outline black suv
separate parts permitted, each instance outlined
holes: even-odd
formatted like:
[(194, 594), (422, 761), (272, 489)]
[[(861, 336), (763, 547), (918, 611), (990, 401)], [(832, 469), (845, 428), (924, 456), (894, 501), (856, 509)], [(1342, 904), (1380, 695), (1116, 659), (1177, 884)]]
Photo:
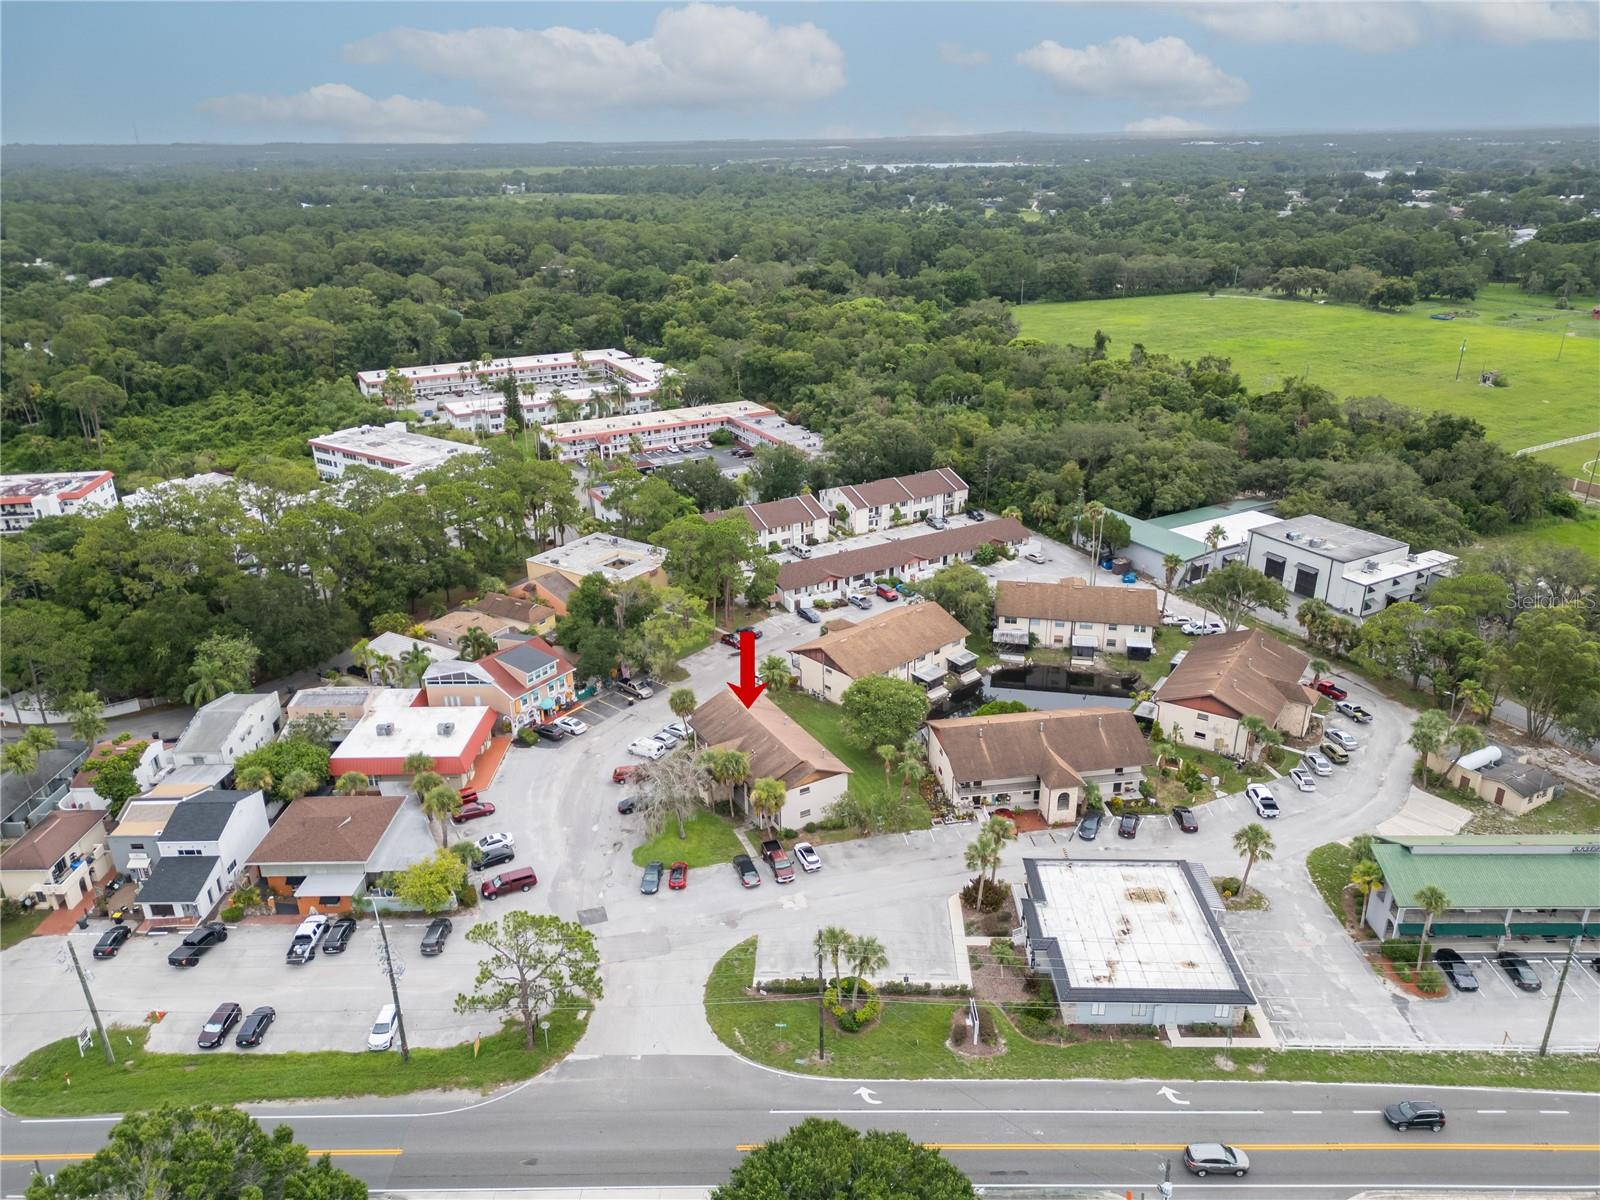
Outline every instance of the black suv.
[(1120, 817), (1117, 833), (1119, 837), (1130, 839), (1136, 838), (1139, 826), (1139, 818), (1136, 814), (1126, 813)]
[(554, 743), (561, 743), (567, 736), (566, 732), (556, 726), (549, 724), (542, 724), (533, 726), (538, 739)]
[(446, 918), (435, 918), (427, 928), (421, 942), (421, 953), (425, 956), (435, 956), (441, 953), (453, 927), (451, 921)]
[(1540, 979), (1527, 960), (1520, 955), (1510, 951), (1501, 951), (1496, 955), (1498, 964), (1518, 989), (1531, 992), (1540, 990), (1542, 986)]
[(227, 939), (227, 928), (220, 922), (209, 922), (191, 931), (168, 956), (169, 965), (184, 968), (195, 966), (201, 957), (213, 947)]
[(740, 854), (733, 857), (732, 864), (740, 880), (741, 886), (748, 889), (758, 887), (762, 880), (751, 859), (748, 855)]
[(329, 926), (322, 940), (321, 948), (322, 954), (338, 954), (344, 951), (352, 938), (357, 926), (355, 919), (348, 916), (341, 916)]
[(1438, 1105), (1431, 1102), (1418, 1100), (1408, 1100), (1386, 1106), (1383, 1110), (1384, 1119), (1396, 1130), (1405, 1131), (1413, 1127), (1425, 1127), (1437, 1132), (1442, 1131), (1446, 1122), (1444, 1110)]

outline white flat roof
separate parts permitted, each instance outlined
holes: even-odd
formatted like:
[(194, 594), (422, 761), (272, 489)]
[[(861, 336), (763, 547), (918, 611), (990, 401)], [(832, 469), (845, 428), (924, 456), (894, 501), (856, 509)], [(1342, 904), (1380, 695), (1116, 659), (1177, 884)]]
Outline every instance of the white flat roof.
[[(396, 705), (378, 705), (357, 723), (335, 752), (336, 758), (393, 758), (422, 753), (437, 759), (455, 758), (464, 754), (471, 745), (475, 731), (488, 709), (481, 707), (403, 707)], [(379, 726), (393, 726), (393, 733), (378, 734)]]
[[(476, 369), (480, 374), (533, 369), (539, 367), (565, 368), (576, 366), (576, 356), (580, 354), (586, 364), (605, 365), (646, 376), (658, 376), (664, 368), (662, 364), (650, 358), (630, 355), (613, 347), (594, 350), (496, 358), (485, 364), (469, 360), (395, 368), (397, 373), (409, 379), (436, 377), (469, 377)], [(357, 379), (372, 385), (382, 384), (388, 373), (386, 369), (357, 371)]]
[(627, 579), (663, 568), (666, 552), (664, 548), (607, 534), (592, 534), (546, 551), (527, 560), (530, 567), (537, 564), (580, 576), (598, 572), (613, 580)]
[(1231, 991), (1239, 987), (1230, 963), (1180, 862), (1030, 859), (1045, 892), (1034, 908), (1043, 934), (1056, 940), (1073, 989)]
[(485, 453), (481, 447), (415, 433), (404, 428), (402, 423), (395, 422), (384, 425), (352, 427), (307, 439), (312, 446), (373, 457), (398, 467), (421, 467), (437, 465), (457, 455)]
[(605, 434), (632, 433), (705, 422), (744, 419), (774, 415), (770, 409), (749, 400), (653, 411), (648, 413), (624, 414), (546, 425), (543, 432), (552, 439), (564, 439)]
[(1249, 510), (1235, 513), (1212, 520), (1196, 522), (1173, 528), (1170, 532), (1204, 543), (1207, 535), (1213, 526), (1221, 526), (1227, 535), (1218, 544), (1218, 550), (1242, 545), (1246, 542), (1251, 530), (1266, 525), (1278, 523), (1282, 518), (1261, 510)]
[(57, 495), (82, 490), (87, 491), (112, 478), (112, 472), (95, 470), (93, 471), (23, 475), (0, 475), (0, 497), (34, 497), (42, 495)]
[(1364, 568), (1363, 563), (1353, 563), (1345, 568), (1342, 578), (1353, 583), (1363, 585), (1372, 585), (1419, 571), (1437, 571), (1457, 561), (1457, 556), (1441, 551), (1424, 551), (1412, 557), (1375, 562), (1370, 570)]

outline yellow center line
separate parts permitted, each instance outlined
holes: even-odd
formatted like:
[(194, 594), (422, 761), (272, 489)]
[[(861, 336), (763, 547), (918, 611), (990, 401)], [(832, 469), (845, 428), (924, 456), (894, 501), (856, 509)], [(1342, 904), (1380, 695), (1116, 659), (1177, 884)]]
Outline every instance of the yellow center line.
[[(1385, 1151), (1396, 1152), (1462, 1151), (1503, 1152), (1600, 1153), (1600, 1144), (1476, 1143), (1420, 1141), (1412, 1143), (1280, 1143), (1266, 1144), (1232, 1143), (1235, 1147), (1252, 1153), (1267, 1152)], [(949, 1152), (1041, 1152), (1084, 1151), (1116, 1152), (1182, 1151), (1185, 1143), (1029, 1143), (922, 1143), (926, 1149)], [(760, 1144), (740, 1144), (735, 1147), (738, 1151), (747, 1153), (760, 1148)]]
[[(95, 1151), (26, 1154), (28, 1153), (0, 1153), (0, 1162), (56, 1162), (86, 1160), (94, 1155)], [(405, 1153), (399, 1148), (338, 1148), (332, 1149), (310, 1149), (307, 1154), (313, 1158), (326, 1154), (333, 1158), (352, 1157), (397, 1157)]]

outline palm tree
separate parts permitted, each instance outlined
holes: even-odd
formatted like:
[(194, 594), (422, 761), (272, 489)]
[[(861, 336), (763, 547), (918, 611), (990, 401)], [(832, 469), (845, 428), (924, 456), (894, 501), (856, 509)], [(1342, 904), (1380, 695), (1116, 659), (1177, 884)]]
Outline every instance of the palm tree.
[(789, 661), (784, 655), (775, 653), (767, 656), (760, 662), (760, 673), (764, 681), (771, 687), (780, 691), (787, 690), (792, 684), (794, 677)]
[(831, 959), (835, 987), (840, 986), (840, 956), (847, 954), (854, 939), (848, 931), (838, 926), (827, 926), (817, 932), (814, 942), (814, 947), (819, 953), (827, 955)]
[(458, 791), (446, 785), (432, 787), (420, 796), (421, 807), (425, 816), (438, 827), (442, 848), (448, 844), (448, 820), (460, 808), (462, 801)]
[(363, 772), (352, 770), (340, 775), (334, 786), (334, 792), (339, 795), (346, 796), (365, 791), (370, 785), (369, 777)]
[(884, 764), (885, 778), (885, 796), (889, 794), (891, 777), (893, 769), (900, 757), (900, 751), (892, 745), (886, 745), (875, 747), (875, 752)]
[(672, 690), (669, 696), (669, 707), (675, 716), (681, 720), (687, 719), (698, 706), (693, 690), (684, 686)]
[(887, 967), (889, 960), (885, 949), (877, 939), (871, 935), (854, 939), (848, 951), (848, 956), (854, 976), (850, 1006), (854, 1009), (858, 1007), (860, 981), (865, 974), (877, 974)]
[(362, 639), (353, 646), (350, 653), (352, 665), (362, 668), (365, 672), (368, 668), (372, 654), (368, 639)]
[(1385, 884), (1381, 869), (1375, 860), (1366, 857), (1356, 862), (1352, 870), (1349, 883), (1360, 891), (1363, 897), (1363, 909), (1373, 893)]
[(433, 770), (423, 770), (416, 773), (412, 779), (412, 791), (420, 798), (429, 791), (446, 785), (444, 778)]
[(416, 775), (422, 772), (430, 772), (434, 770), (436, 765), (435, 760), (428, 754), (419, 752), (407, 756), (403, 763), (403, 772), (408, 775)]
[(1214, 524), (1206, 533), (1203, 540), (1210, 550), (1211, 560), (1208, 566), (1208, 570), (1216, 570), (1216, 555), (1221, 542), (1227, 539), (1227, 530), (1219, 524)]
[(228, 681), (228, 669), (218, 661), (208, 657), (198, 659), (190, 666), (190, 677), (192, 681), (184, 690), (183, 697), (186, 703), (197, 708), (210, 703), (225, 692)]
[(1241, 880), (1240, 895), (1244, 894), (1251, 870), (1257, 861), (1270, 861), (1275, 844), (1269, 832), (1260, 823), (1251, 823), (1238, 830), (1232, 840), (1233, 850), (1248, 860), (1244, 876)]
[(979, 834), (966, 850), (964, 859), (967, 869), (978, 872), (979, 887), (975, 906), (981, 914), (988, 869), (1000, 862), (1001, 854), (1000, 845), (992, 833), (985, 830)]
[(763, 777), (754, 782), (751, 792), (751, 804), (756, 816), (766, 824), (770, 832), (775, 830), (777, 821), (781, 814), (787, 798), (787, 788), (781, 781), (773, 778)]
[(1452, 728), (1445, 742), (1456, 751), (1445, 773), (1447, 780), (1450, 771), (1464, 755), (1483, 748), (1488, 743), (1481, 729), (1474, 725), (1462, 724)]
[(1085, 812), (1103, 812), (1105, 807), (1102, 796), (1102, 791), (1098, 784), (1092, 781), (1086, 781), (1084, 786), (1082, 800), (1082, 807)]
[(6, 770), (22, 775), (32, 774), (38, 768), (40, 754), (57, 746), (56, 734), (42, 726), (32, 726), (15, 742), (7, 744), (0, 751), (3, 755)]
[(1258, 739), (1263, 738), (1271, 728), (1263, 718), (1253, 714), (1248, 714), (1239, 719), (1239, 725), (1245, 732), (1247, 738), (1245, 752), (1245, 759), (1253, 761), (1255, 745)]
[(921, 782), (927, 777), (928, 770), (924, 763), (917, 757), (907, 755), (902, 758), (899, 775), (900, 783), (899, 800), (903, 805), (907, 786), (919, 789)]
[(1416, 968), (1417, 973), (1421, 971), (1427, 942), (1434, 920), (1447, 911), (1451, 905), (1450, 899), (1443, 889), (1431, 884), (1419, 888), (1413, 898), (1413, 904), (1426, 914), (1419, 944), (1419, 953)]
[(497, 643), (481, 626), (473, 625), (462, 634), (459, 643), (459, 649), (463, 658), (467, 661), (475, 661), (497, 650)]
[(270, 769), (263, 763), (249, 763), (235, 771), (235, 786), (245, 791), (259, 790), (269, 793), (273, 790), (275, 781)]
[(1437, 753), (1441, 748), (1449, 731), (1449, 720), (1446, 714), (1437, 710), (1430, 710), (1419, 715), (1407, 740), (1407, 744), (1425, 758)]
[(736, 789), (750, 779), (751, 756), (747, 752), (732, 750), (709, 750), (701, 752), (700, 761), (713, 781), (727, 788), (729, 793), (730, 815), (734, 812)]
[(396, 659), (388, 654), (368, 652), (368, 679), (387, 684), (392, 682), (397, 665)]
[(1169, 552), (1163, 556), (1162, 563), (1164, 579), (1164, 594), (1161, 609), (1162, 618), (1166, 617), (1167, 607), (1172, 595), (1173, 587), (1177, 574), (1184, 566), (1184, 559), (1178, 554)]
[(1313, 673), (1312, 687), (1321, 681), (1323, 674), (1327, 672), (1330, 668), (1329, 663), (1323, 659), (1319, 658), (1312, 658), (1308, 664)]
[(319, 782), (317, 776), (309, 771), (297, 768), (287, 772), (281, 781), (280, 790), (291, 801), (300, 799), (315, 790)]
[[(1003, 852), (1005, 844), (1016, 839), (1018, 835), (1015, 823), (1009, 817), (993, 816), (984, 824), (983, 831), (993, 837), (998, 851)], [(997, 853), (990, 867), (990, 882), (995, 883), (997, 870), (1002, 857)]]
[(66, 698), (64, 710), (69, 717), (69, 725), (75, 738), (92, 747), (107, 728), (102, 712), (103, 706), (100, 696), (92, 691), (74, 692)]
[(399, 658), (398, 663), (401, 679), (411, 687), (420, 687), (433, 660), (426, 650), (419, 646), (414, 646), (403, 652)]

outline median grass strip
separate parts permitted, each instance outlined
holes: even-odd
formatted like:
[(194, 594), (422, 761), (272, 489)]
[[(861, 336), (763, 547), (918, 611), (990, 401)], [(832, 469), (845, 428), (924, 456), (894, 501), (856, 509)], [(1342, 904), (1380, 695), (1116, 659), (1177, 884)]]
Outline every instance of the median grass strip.
[(1349, 847), (1338, 841), (1317, 846), (1307, 856), (1307, 868), (1313, 883), (1341, 925), (1346, 923), (1342, 899), (1344, 888), (1349, 884), (1355, 861)]
[(522, 1029), (510, 1027), (483, 1037), (476, 1058), (471, 1042), (443, 1049), (412, 1048), (410, 1064), (403, 1063), (399, 1052), (232, 1052), (152, 1053), (145, 1050), (149, 1027), (113, 1027), (110, 1039), (119, 1062), (108, 1066), (98, 1041), (81, 1057), (74, 1038), (59, 1040), (29, 1054), (4, 1077), (4, 1104), (14, 1114), (31, 1117), (91, 1115), (150, 1108), (165, 1103), (193, 1103), (198, 1096), (217, 1104), (403, 1094), (427, 1090), (467, 1090), (482, 1092), (538, 1074), (571, 1052), (586, 1024), (574, 1010), (550, 1013), (549, 1052), (541, 1034), (532, 1053), (524, 1050)]
[(685, 861), (691, 868), (711, 866), (728, 862), (744, 850), (728, 819), (709, 811), (698, 811), (685, 822), (685, 838), (679, 839), (677, 822), (671, 819), (658, 835), (635, 849), (632, 855), (634, 864), (641, 867), (653, 860), (669, 864), (675, 861)]
[(885, 995), (881, 1019), (866, 1031), (851, 1035), (827, 1028), (828, 1061), (820, 1066), (812, 1060), (817, 1041), (817, 1005), (814, 999), (759, 999), (746, 996), (754, 975), (756, 939), (736, 944), (712, 969), (705, 988), (706, 1016), (716, 1035), (734, 1051), (762, 1065), (823, 1077), (896, 1079), (917, 1078), (1054, 1078), (1200, 1080), (1251, 1078), (1286, 1081), (1390, 1083), (1399, 1078), (1415, 1085), (1459, 1085), (1600, 1091), (1600, 1078), (1592, 1057), (1459, 1053), (1269, 1051), (1234, 1047), (1225, 1054), (1213, 1050), (1170, 1047), (1151, 1040), (1094, 1041), (1062, 1046), (1040, 1044), (1022, 1036), (999, 1005), (990, 1005), (1006, 1045), (1005, 1054), (967, 1059), (945, 1045), (960, 1001)]

